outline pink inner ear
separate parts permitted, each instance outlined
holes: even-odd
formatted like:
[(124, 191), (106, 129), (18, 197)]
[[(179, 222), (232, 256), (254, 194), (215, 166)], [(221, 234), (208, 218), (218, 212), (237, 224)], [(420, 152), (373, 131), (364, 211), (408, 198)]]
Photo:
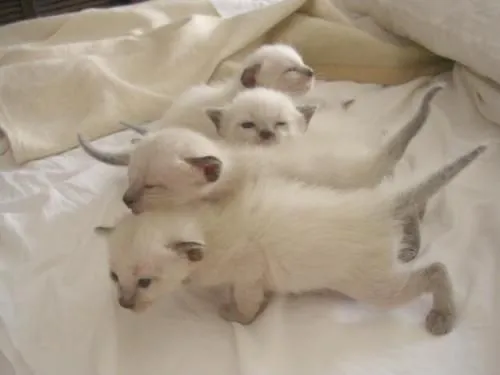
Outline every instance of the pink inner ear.
[(203, 172), (205, 179), (209, 182), (215, 182), (219, 178), (221, 169), (220, 161), (215, 158), (211, 157), (204, 157), (200, 158), (194, 158), (186, 161), (193, 166), (199, 169)]
[(258, 64), (248, 67), (244, 70), (240, 79), (241, 79), (241, 83), (244, 87), (249, 88), (253, 88), (257, 85), (257, 81), (256, 76), (260, 67)]
[(220, 166), (217, 164), (208, 164), (204, 166), (204, 172), (205, 176), (209, 182), (212, 182), (218, 179), (220, 172)]

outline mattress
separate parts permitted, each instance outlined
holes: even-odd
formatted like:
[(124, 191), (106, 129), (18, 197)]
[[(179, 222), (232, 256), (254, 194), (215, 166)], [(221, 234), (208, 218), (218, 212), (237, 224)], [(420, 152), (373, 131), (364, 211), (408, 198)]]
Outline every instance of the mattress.
[[(479, 375), (494, 374), (500, 329), (498, 295), (499, 276), (500, 206), (498, 176), (500, 153), (494, 145), (489, 151), (432, 200), (424, 220), (422, 253), (414, 263), (414, 267), (436, 260), (442, 261), (449, 267), (455, 289), (459, 313), (458, 325), (454, 331), (444, 337), (432, 337), (423, 328), (424, 317), (431, 304), (427, 296), (394, 310), (386, 311), (338, 296), (312, 295), (275, 298), (261, 317), (248, 327), (219, 319), (211, 296), (197, 291), (186, 291), (162, 300), (148, 312), (135, 314), (120, 308), (115, 301), (113, 286), (109, 279), (105, 242), (93, 234), (93, 227), (120, 215), (125, 210), (120, 201), (126, 182), (124, 169), (101, 164), (77, 149), (18, 167), (13, 165), (8, 151), (1, 157), (0, 190), (0, 351), (0, 374), (77, 375), (187, 374), (248, 375), (282, 374), (417, 375)], [(454, 157), (475, 143), (499, 141), (500, 130), (478, 114), (464, 87), (458, 69), (437, 78), (446, 82), (448, 86), (435, 98), (428, 123), (412, 143), (395, 176), (403, 178), (405, 173), (419, 173)], [(322, 103), (315, 121), (333, 121), (338, 126), (365, 126), (367, 131), (389, 131), (408, 119), (417, 108), (422, 94), (421, 79), (400, 86), (388, 87), (341, 82), (320, 82), (309, 98)], [(96, 140), (98, 146), (117, 146), (132, 138), (129, 130)], [(354, 104), (346, 112), (340, 103), (354, 97)]]

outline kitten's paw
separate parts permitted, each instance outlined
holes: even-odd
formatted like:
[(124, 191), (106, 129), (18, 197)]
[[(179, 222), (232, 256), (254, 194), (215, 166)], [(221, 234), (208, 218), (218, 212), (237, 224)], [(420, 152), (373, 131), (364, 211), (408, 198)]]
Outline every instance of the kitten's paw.
[(409, 262), (413, 260), (418, 256), (419, 250), (416, 248), (411, 247), (401, 248), (398, 255), (398, 259), (401, 261), (405, 263)]
[(447, 334), (453, 329), (455, 321), (455, 316), (453, 312), (447, 311), (432, 309), (428, 314), (426, 318), (426, 327), (429, 333), (436, 336), (443, 335)]
[(232, 303), (228, 304), (223, 304), (219, 309), (219, 316), (225, 320), (231, 322), (237, 322), (243, 325), (247, 325), (252, 323), (255, 319), (255, 316), (249, 317), (245, 316), (236, 308), (235, 304)]

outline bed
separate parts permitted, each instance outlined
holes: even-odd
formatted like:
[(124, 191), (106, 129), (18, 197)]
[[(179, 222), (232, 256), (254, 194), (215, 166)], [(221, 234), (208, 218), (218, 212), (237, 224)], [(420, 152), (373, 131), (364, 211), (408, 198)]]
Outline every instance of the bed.
[[(500, 117), (498, 113), (498, 69), (494, 69), (500, 46), (492, 41), (494, 24), (487, 23), (500, 8), (491, 1), (454, 1), (461, 10), (475, 11), (480, 19), (471, 18), (453, 35), (443, 9), (424, 9), (423, 1), (413, 0), (404, 7), (393, 1), (336, 1), (327, 19), (362, 31), (377, 42), (401, 47), (398, 51), (413, 68), (397, 74), (365, 74), (361, 69), (328, 71), (320, 62), (321, 80), (307, 99), (322, 103), (316, 121), (343, 122), (366, 127), (366, 132), (389, 130), (408, 119), (417, 108), (426, 83), (433, 80), (446, 82), (445, 89), (435, 98), (428, 123), (412, 143), (395, 175), (427, 170), (454, 157), (476, 143), (490, 143), (489, 151), (432, 200), (423, 224), (423, 249), (414, 266), (438, 260), (448, 265), (456, 291), (459, 314), (457, 329), (443, 337), (431, 337), (423, 328), (422, 320), (430, 304), (426, 297), (389, 312), (339, 297), (315, 295), (275, 299), (255, 323), (246, 327), (221, 320), (209, 295), (189, 291), (163, 300), (150, 311), (137, 315), (117, 307), (109, 280), (104, 241), (92, 233), (97, 220), (109, 220), (125, 211), (119, 199), (125, 184), (124, 170), (98, 163), (74, 145), (75, 123), (101, 146), (119, 146), (134, 136), (115, 125), (118, 114), (95, 108), (104, 121), (98, 121), (87, 105), (81, 118), (70, 115), (84, 107), (56, 101), (69, 92), (35, 92), (37, 101), (25, 102), (9, 84), (11, 70), (34, 64), (39, 70), (55, 68), (32, 57), (47, 52), (54, 61), (68, 57), (50, 54), (74, 37), (87, 45), (110, 44), (113, 38), (124, 39), (130, 44), (140, 39), (145, 18), (157, 28), (191, 13), (222, 14), (222, 19), (266, 11), (270, 7), (287, 8), (285, 17), (306, 6), (311, 15), (324, 11), (325, 2), (287, 1), (265, 7), (260, 2), (214, 2), (197, 9), (197, 2), (174, 3), (174, 13), (164, 13), (165, 0), (106, 11), (89, 11), (77, 17), (61, 16), (36, 24), (39, 35), (35, 36), (29, 28), (15, 25), (8, 33), (0, 29), (0, 126), (3, 130), (0, 182), (0, 374), (5, 375), (49, 375), (215, 374), (219, 375), (310, 374), (385, 375), (389, 374), (490, 375), (498, 373), (500, 264), (500, 198), (500, 153), (496, 145), (500, 137)], [(167, 104), (174, 91), (144, 90), (154, 76), (133, 88), (123, 85), (116, 91), (106, 91), (107, 98), (119, 94), (131, 101), (114, 104), (128, 120), (140, 121), (156, 115)], [(241, 44), (225, 50), (206, 71), (200, 70), (191, 81), (202, 81), (231, 70), (231, 62), (216, 69), (219, 62), (241, 49)], [(97, 22), (107, 14), (119, 21), (103, 36), (86, 27), (92, 21)], [(270, 20), (272, 34), (303, 21), (301, 13), (296, 20)], [(65, 115), (58, 130), (51, 123), (57, 108)], [(15, 108), (5, 95), (13, 95), (25, 108)], [(425, 51), (408, 44), (409, 38), (425, 46)], [(354, 102), (347, 112), (341, 103), (354, 97)], [(457, 23), (464, 13), (448, 15)], [(284, 39), (298, 36), (293, 32), (280, 34)], [(212, 31), (210, 18), (202, 27)], [(40, 118), (27, 115), (28, 108)], [(415, 69), (415, 61), (425, 62)], [(20, 86), (30, 83), (20, 78)], [(261, 40), (255, 34), (250, 41)]]

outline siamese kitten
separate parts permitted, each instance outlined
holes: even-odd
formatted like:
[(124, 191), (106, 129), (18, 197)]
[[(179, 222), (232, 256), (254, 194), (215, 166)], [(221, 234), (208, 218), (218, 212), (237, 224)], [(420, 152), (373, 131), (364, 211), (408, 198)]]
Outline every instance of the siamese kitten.
[(270, 44), (261, 46), (247, 57), (243, 62), (243, 67), (239, 74), (225, 81), (212, 84), (203, 84), (194, 86), (183, 93), (176, 99), (160, 120), (156, 121), (152, 126), (153, 131), (176, 126), (187, 127), (214, 139), (219, 138), (215, 128), (205, 113), (204, 108), (209, 107), (218, 107), (226, 105), (240, 92), (248, 88), (264, 87), (280, 91), (289, 95), (302, 95), (306, 93), (314, 86), (314, 71), (305, 64), (297, 51), (290, 46), (282, 44)]
[[(368, 149), (365, 143), (356, 144), (352, 142), (345, 144), (342, 139), (336, 139), (311, 136), (307, 133), (300, 137), (269, 147), (236, 146), (213, 141), (199, 133), (181, 128), (173, 128), (146, 135), (133, 149), (116, 153), (98, 150), (79, 135), (79, 142), (89, 155), (107, 164), (128, 166), (129, 185), (123, 197), (124, 202), (135, 214), (158, 206), (181, 204), (198, 199), (213, 200), (221, 199), (240, 189), (254, 174), (266, 170), (291, 179), (299, 179), (306, 183), (344, 189), (377, 186), (385, 176), (390, 174), (403, 155), (412, 138), (417, 134), (427, 119), (430, 109), (430, 101), (441, 87), (432, 89), (426, 94), (418, 111), (410, 121), (394, 134), (387, 136), (380, 149)], [(401, 254), (402, 259), (409, 261), (418, 254), (419, 241), (409, 241), (420, 236), (408, 236), (408, 249)], [(418, 234), (418, 224), (409, 218), (405, 232)], [(137, 129), (144, 134), (144, 129)]]
[(206, 114), (210, 118), (222, 139), (233, 144), (242, 143), (264, 145), (273, 145), (287, 139), (301, 135), (307, 130), (310, 121), (318, 106), (306, 105), (295, 105), (290, 97), (278, 91), (265, 88), (256, 88), (243, 91), (236, 95), (233, 101), (224, 107), (206, 108)]
[(111, 277), (118, 286), (120, 306), (139, 312), (151, 306), (158, 296), (174, 291), (186, 283), (198, 288), (230, 286), (232, 291), (232, 303), (223, 306), (219, 312), (225, 319), (250, 324), (265, 306), (267, 293), (299, 293), (327, 289), (339, 292), (362, 302), (389, 308), (402, 305), (426, 293), (432, 293), (432, 307), (426, 318), (426, 328), (432, 335), (442, 335), (451, 331), (455, 324), (456, 314), (452, 286), (445, 266), (438, 262), (416, 269), (410, 269), (397, 264), (395, 253), (402, 246), (401, 221), (418, 205), (424, 203), (485, 151), (486, 146), (480, 146), (426, 176), (404, 185), (392, 181), (373, 188), (340, 192), (324, 187), (317, 187), (264, 174), (243, 186), (231, 199), (209, 204), (199, 201), (135, 215), (127, 213), (114, 228), (99, 231), (108, 235)]

